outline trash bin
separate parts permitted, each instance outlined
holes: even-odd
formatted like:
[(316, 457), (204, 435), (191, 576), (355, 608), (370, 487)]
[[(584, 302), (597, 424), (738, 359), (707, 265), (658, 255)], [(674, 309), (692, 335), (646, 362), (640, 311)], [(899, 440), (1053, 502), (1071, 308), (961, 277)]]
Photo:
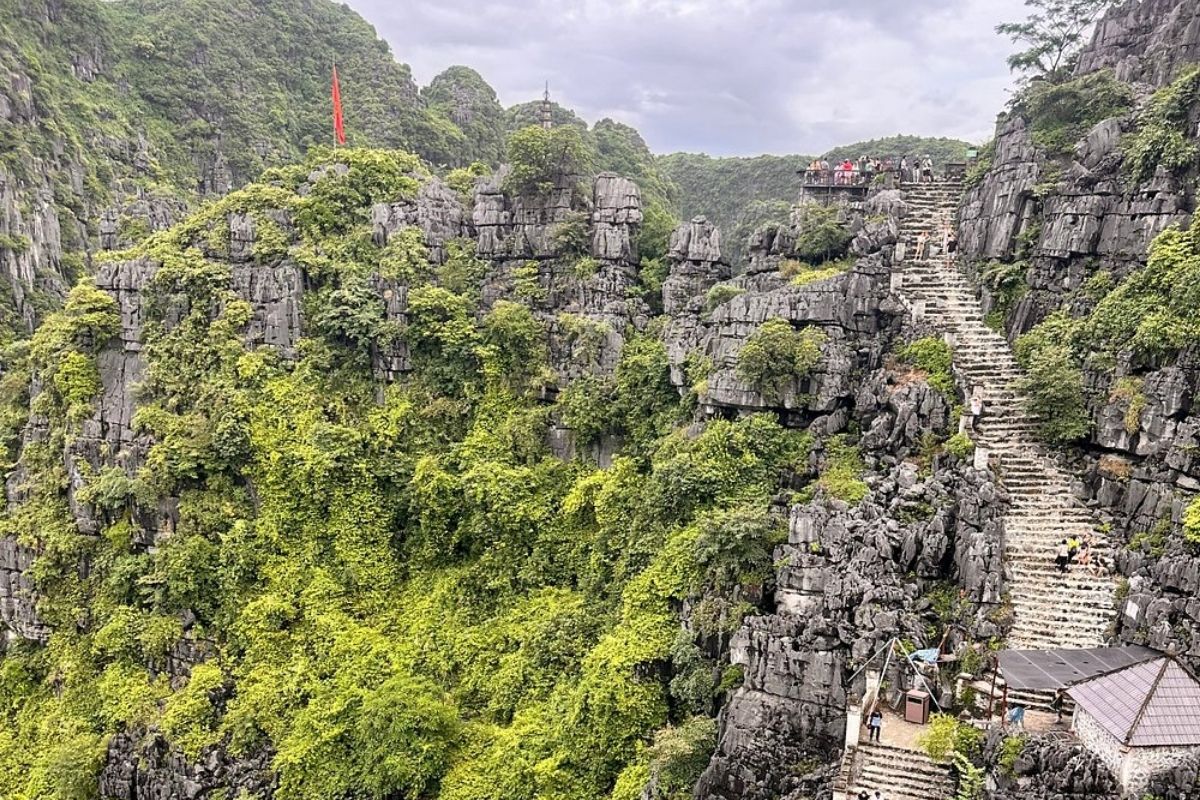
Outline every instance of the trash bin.
[(926, 692), (918, 690), (911, 690), (906, 693), (905, 704), (905, 721), (917, 724), (927, 724), (930, 714), (930, 695)]

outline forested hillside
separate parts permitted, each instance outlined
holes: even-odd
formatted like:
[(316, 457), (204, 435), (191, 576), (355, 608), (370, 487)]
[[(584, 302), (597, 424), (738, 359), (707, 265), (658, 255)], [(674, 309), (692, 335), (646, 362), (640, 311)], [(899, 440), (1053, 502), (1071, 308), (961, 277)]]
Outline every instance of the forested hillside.
[[(659, 168), (677, 189), (675, 207), (680, 217), (686, 220), (702, 214), (724, 233), (723, 241), (733, 262), (739, 264), (746, 254), (746, 241), (756, 228), (768, 223), (785, 222), (799, 194), (803, 171), (814, 157), (803, 155), (714, 158), (703, 154), (676, 153), (657, 157)], [(839, 147), (820, 157), (830, 161), (862, 157), (895, 158), (930, 155), (939, 166), (949, 161), (964, 161), (969, 145), (958, 140), (909, 136), (896, 136)]]

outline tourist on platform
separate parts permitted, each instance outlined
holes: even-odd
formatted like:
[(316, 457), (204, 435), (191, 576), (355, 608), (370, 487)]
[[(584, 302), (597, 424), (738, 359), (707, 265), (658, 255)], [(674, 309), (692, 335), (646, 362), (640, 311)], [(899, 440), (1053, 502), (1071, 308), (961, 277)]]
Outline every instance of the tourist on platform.
[(1018, 728), (1024, 729), (1024, 717), (1025, 709), (1023, 705), (1018, 703), (1013, 705), (1008, 714), (1007, 719), (1010, 726)]
[(1064, 538), (1056, 548), (1055, 562), (1058, 572), (1065, 573), (1069, 572), (1070, 551), (1067, 539)]
[(855, 164), (851, 159), (847, 158), (842, 165), (844, 173), (845, 183), (847, 185), (851, 185), (855, 182), (856, 168)]
[(870, 715), (868, 720), (869, 736), (869, 741), (877, 742), (881, 742), (881, 731), (883, 720), (882, 714), (877, 707)]
[(901, 183), (909, 181), (908, 171), (909, 169), (907, 157), (902, 157), (899, 164), (900, 179)]
[(927, 155), (924, 160), (922, 166), (922, 176), (924, 181), (931, 184), (934, 180), (934, 165), (932, 159)]

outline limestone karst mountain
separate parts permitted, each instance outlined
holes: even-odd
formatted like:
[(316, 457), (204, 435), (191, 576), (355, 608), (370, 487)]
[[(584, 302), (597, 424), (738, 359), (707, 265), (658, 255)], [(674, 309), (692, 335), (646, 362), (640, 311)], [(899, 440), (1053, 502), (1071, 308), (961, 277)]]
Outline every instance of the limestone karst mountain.
[[(929, 184), (846, 188), (842, 204), (799, 203), (731, 248), (731, 232), (700, 213), (673, 225), (680, 181), (631, 128), (607, 120), (587, 127), (561, 107), (525, 144), (568, 143), (572, 158), (540, 163), (531, 145), (487, 175), (449, 169), (492, 156), (536, 109), (502, 109), (477, 73), (456, 67), (419, 90), (359, 19), (331, 3), (228, 4), (224, 39), (201, 3), (26, 1), (4, 7), (0, 255), (13, 288), (0, 398), (7, 463), (0, 544), (0, 796), (19, 798), (443, 798), (447, 799), (825, 798), (861, 779), (903, 798), (945, 796), (988, 772), (984, 798), (1119, 798), (1119, 778), (1098, 754), (1064, 735), (953, 732), (970, 751), (958, 769), (887, 743), (846, 748), (869, 659), (891, 645), (945, 652), (936, 700), (984, 724), (991, 654), (1005, 643), (1042, 648), (1124, 641), (1172, 651), (1194, 669), (1200, 656), (1200, 452), (1196, 177), (1200, 172), (1200, 10), (1185, 0), (1146, 0), (1114, 6), (1066, 79), (1029, 83), (1001, 118), (995, 142), (966, 175)], [(324, 83), (286, 82), (268, 61), (324, 57), (330, 42), (358, 44), (344, 74), (380, 71), (369, 147), (311, 148), (325, 121), (286, 107), (269, 130), (256, 110), (324, 94)], [(1194, 796), (1200, 765), (1193, 754), (1149, 777), (1144, 792), (1168, 800)], [(1096, 537), (1097, 571), (1054, 572), (1052, 543), (1061, 531)], [(764, 204), (801, 194), (778, 159), (764, 159)], [(271, 92), (229, 97), (225, 71), (254, 68)], [(261, 65), (225, 61), (252, 52), (231, 19), (266, 32)], [(956, 220), (957, 255), (921, 249)], [(337, 36), (328, 40), (280, 9), (300, 7)], [(705, 183), (695, 169), (692, 199), (722, 194)]]

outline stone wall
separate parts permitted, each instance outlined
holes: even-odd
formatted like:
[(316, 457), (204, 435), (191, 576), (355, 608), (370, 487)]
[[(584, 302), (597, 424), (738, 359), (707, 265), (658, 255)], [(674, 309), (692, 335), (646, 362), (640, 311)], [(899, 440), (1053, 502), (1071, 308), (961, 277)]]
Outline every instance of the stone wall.
[(1123, 744), (1114, 736), (1105, 729), (1089, 713), (1078, 707), (1073, 716), (1073, 731), (1082, 743), (1104, 763), (1115, 776), (1121, 776), (1126, 758)]
[(1080, 708), (1074, 714), (1074, 731), (1084, 745), (1101, 759), (1117, 778), (1126, 796), (1140, 797), (1151, 781), (1179, 767), (1194, 763), (1200, 755), (1200, 746), (1162, 747), (1127, 747), (1098, 723), (1092, 716)]

